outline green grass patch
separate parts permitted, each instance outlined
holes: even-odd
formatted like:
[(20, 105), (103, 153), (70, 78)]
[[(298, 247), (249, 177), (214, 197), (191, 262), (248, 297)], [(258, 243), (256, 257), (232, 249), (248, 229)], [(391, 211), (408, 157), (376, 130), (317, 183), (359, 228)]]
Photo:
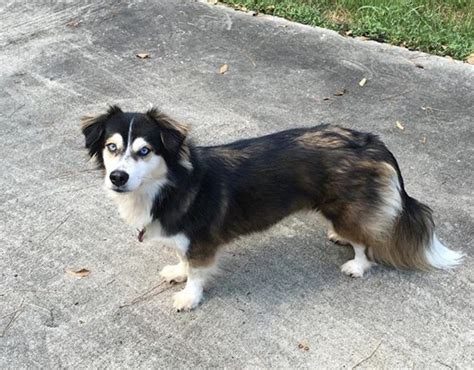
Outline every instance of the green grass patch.
[(328, 28), (341, 32), (349, 33), (353, 36), (363, 36), (376, 40), (406, 47), (413, 50), (418, 50), (442, 56), (450, 56), (456, 59), (463, 60), (474, 51), (474, 0), (296, 0), (221, 0), (221, 2), (237, 7), (242, 7), (262, 13), (271, 14), (304, 24)]

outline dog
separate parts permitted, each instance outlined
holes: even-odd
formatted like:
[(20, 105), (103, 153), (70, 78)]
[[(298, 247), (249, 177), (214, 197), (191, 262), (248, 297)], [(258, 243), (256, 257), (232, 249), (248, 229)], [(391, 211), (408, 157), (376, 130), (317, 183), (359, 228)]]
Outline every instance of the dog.
[(174, 306), (178, 311), (192, 310), (200, 303), (206, 282), (216, 272), (219, 247), (241, 236), (267, 229), (289, 215), (304, 210), (319, 212), (328, 222), (330, 240), (353, 246), (354, 258), (341, 265), (342, 272), (353, 277), (362, 277), (374, 264), (381, 263), (404, 269), (447, 269), (461, 264), (463, 253), (446, 248), (435, 236), (432, 209), (407, 195), (397, 160), (376, 135), (325, 124), (309, 128), (297, 128), (218, 146), (195, 146), (188, 136), (188, 127), (153, 108), (144, 113), (123, 112), (118, 106), (111, 106), (106, 113), (82, 118), (82, 131), (88, 153), (104, 172), (106, 192), (116, 201), (122, 219), (140, 231), (138, 237), (140, 241), (157, 241), (174, 249), (179, 259), (179, 264), (164, 267), (159, 274), (168, 282), (186, 282), (185, 288), (173, 296)]

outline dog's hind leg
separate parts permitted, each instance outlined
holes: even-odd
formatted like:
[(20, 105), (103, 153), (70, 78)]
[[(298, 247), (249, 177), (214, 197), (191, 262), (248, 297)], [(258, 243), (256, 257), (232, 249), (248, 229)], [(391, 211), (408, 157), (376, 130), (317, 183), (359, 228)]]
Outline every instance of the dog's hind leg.
[(160, 272), (160, 276), (164, 278), (167, 282), (172, 283), (172, 282), (179, 283), (185, 282), (187, 280), (188, 268), (188, 263), (186, 259), (182, 257), (182, 255), (177, 251), (177, 256), (179, 260), (179, 263), (175, 265), (168, 265), (163, 268)]
[(362, 277), (371, 267), (376, 265), (376, 263), (371, 261), (367, 258), (366, 251), (366, 247), (362, 245), (352, 243), (354, 251), (354, 258), (345, 263), (341, 267), (341, 271), (345, 274), (354, 277)]
[(333, 227), (331, 223), (330, 223), (327, 234), (328, 239), (332, 242), (339, 245), (350, 246), (351, 244), (350, 242), (342, 237), (338, 234), (336, 232)]

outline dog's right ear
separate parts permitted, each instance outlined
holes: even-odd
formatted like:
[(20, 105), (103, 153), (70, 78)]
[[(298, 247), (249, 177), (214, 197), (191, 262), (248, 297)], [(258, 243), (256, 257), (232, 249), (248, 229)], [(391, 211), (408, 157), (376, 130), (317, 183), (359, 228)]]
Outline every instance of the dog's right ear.
[(85, 146), (88, 150), (90, 157), (95, 158), (99, 166), (103, 167), (102, 152), (105, 128), (105, 123), (114, 115), (123, 112), (118, 106), (114, 105), (109, 107), (108, 111), (103, 114), (95, 116), (85, 116), (81, 118), (81, 130), (85, 138)]

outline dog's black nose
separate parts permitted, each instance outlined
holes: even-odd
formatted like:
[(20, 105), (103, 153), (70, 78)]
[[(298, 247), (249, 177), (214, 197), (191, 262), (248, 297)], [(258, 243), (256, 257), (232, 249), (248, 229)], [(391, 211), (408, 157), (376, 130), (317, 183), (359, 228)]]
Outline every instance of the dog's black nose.
[(129, 176), (126, 172), (118, 170), (115, 170), (110, 173), (110, 179), (113, 184), (118, 187), (125, 185), (129, 178)]

